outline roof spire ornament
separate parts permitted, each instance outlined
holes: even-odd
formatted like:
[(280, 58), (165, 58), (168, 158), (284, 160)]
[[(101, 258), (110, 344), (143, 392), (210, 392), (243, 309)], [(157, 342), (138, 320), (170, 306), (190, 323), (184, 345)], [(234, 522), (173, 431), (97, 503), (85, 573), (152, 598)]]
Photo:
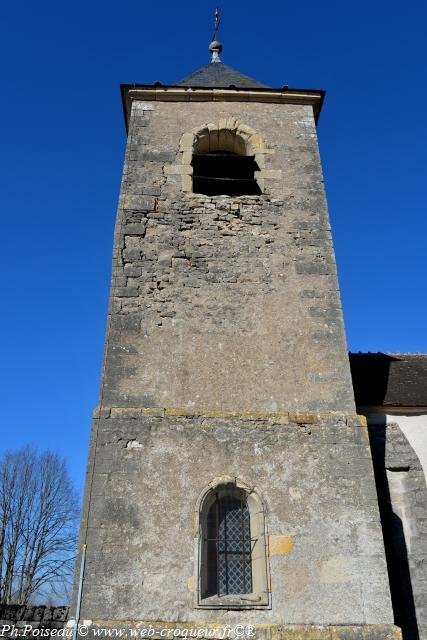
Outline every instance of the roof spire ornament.
[(220, 12), (218, 6), (215, 11), (214, 18), (214, 31), (212, 41), (209, 46), (209, 50), (210, 50), (212, 54), (211, 63), (221, 62), (220, 58), (219, 56), (222, 50), (222, 45), (217, 39), (217, 33), (219, 28), (220, 20)]

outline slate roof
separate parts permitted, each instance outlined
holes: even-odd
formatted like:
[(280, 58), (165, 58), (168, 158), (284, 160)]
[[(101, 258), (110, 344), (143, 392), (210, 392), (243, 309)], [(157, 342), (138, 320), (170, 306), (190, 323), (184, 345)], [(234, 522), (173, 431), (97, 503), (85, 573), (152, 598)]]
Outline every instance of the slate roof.
[(353, 381), (356, 405), (361, 406), (401, 406), (408, 407), (427, 406), (427, 354), (398, 354), (376, 353), (350, 353), (350, 364)]
[(232, 85), (238, 88), (268, 88), (267, 86), (249, 77), (244, 75), (220, 61), (209, 63), (200, 69), (176, 83), (176, 86), (228, 88)]

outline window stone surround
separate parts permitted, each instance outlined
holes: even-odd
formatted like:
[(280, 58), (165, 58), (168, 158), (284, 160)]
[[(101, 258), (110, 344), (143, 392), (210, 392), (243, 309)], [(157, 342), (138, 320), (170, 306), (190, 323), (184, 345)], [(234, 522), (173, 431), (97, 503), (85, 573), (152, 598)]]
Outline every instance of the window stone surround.
[[(271, 592), (269, 575), (267, 542), (268, 538), (265, 520), (265, 504), (256, 489), (238, 478), (230, 476), (221, 476), (212, 480), (198, 498), (195, 509), (195, 541), (194, 539), (196, 585), (194, 606), (198, 608), (221, 609), (244, 609), (271, 608)], [(251, 540), (256, 541), (252, 550), (252, 576), (253, 592), (247, 594), (203, 597), (203, 586), (206, 575), (206, 569), (203, 554), (204, 549), (203, 540), (206, 534), (206, 516), (216, 495), (226, 495), (230, 489), (240, 489), (245, 493), (250, 515)]]
[(241, 155), (253, 156), (260, 170), (255, 172), (255, 179), (261, 191), (265, 191), (265, 180), (281, 180), (283, 171), (265, 168), (265, 155), (274, 154), (274, 149), (268, 149), (262, 136), (252, 128), (233, 116), (221, 118), (217, 123), (208, 123), (184, 133), (180, 139), (179, 148), (179, 164), (165, 165), (164, 170), (164, 175), (181, 175), (181, 187), (183, 192), (193, 192), (192, 178), (193, 168), (191, 164), (193, 155), (196, 151), (200, 153), (206, 153), (210, 150), (222, 149), (235, 152)]

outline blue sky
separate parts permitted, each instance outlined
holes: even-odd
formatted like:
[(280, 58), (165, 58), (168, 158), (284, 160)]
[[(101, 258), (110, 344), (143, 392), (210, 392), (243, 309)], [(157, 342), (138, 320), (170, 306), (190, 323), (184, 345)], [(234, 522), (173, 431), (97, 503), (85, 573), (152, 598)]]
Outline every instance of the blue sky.
[[(30, 443), (62, 453), (69, 463), (72, 477), (80, 490), (83, 483), (92, 408), (97, 402), (110, 273), (113, 228), (126, 138), (119, 92), (119, 83), (172, 83), (207, 63), (215, 2), (135, 2), (26, 0), (3, 6), (0, 45), (3, 74), (1, 168), (3, 224), (3, 312), (0, 319), (3, 348), (2, 450)], [(425, 3), (363, 0), (356, 3), (306, 1), (302, 3), (235, 1), (222, 4), (222, 61), (269, 85), (327, 89), (327, 95), (319, 125), (319, 137), (335, 244), (349, 346), (352, 351), (427, 352), (426, 324), (426, 127), (425, 123), (426, 79), (425, 23), (427, 11)]]

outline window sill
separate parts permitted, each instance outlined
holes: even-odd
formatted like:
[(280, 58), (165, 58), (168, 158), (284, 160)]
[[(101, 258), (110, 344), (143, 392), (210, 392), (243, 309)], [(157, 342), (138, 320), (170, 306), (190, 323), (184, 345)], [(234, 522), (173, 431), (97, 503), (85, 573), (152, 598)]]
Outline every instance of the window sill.
[(270, 608), (270, 601), (267, 593), (252, 593), (250, 594), (238, 595), (210, 596), (199, 600), (196, 606), (197, 608), (220, 609), (247, 609)]

